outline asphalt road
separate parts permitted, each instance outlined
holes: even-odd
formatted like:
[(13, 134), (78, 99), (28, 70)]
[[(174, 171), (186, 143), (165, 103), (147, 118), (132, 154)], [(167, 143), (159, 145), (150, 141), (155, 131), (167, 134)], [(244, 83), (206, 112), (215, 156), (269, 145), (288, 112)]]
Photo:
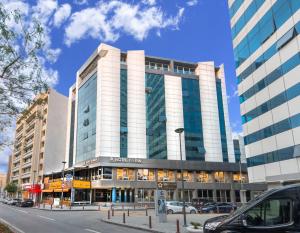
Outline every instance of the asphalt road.
[(97, 211), (73, 211), (75, 212), (64, 211), (58, 212), (60, 211), (46, 211), (30, 208), (25, 208), (10, 206), (0, 203), (0, 221), (3, 221), (13, 226), (17, 230), (21, 233), (121, 233), (125, 232), (136, 233), (142, 233), (142, 231), (126, 228), (105, 223), (101, 222), (100, 219), (102, 214)]

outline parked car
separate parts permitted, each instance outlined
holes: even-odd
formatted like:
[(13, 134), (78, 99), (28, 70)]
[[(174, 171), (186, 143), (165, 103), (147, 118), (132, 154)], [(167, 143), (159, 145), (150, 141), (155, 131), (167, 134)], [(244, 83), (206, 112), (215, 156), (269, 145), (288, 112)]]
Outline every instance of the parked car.
[(283, 233), (287, 232), (291, 233), (300, 232), (300, 184), (290, 185), (269, 190), (258, 196), (229, 215), (225, 215), (209, 219), (204, 224), (204, 233), (224, 233), (222, 232), (231, 233), (260, 233), (262, 232)]
[(16, 205), (16, 202), (17, 204), (20, 200), (21, 202), (21, 199), (15, 198), (11, 199), (10, 199), (6, 201), (6, 204), (11, 205)]
[(21, 207), (33, 207), (34, 205), (34, 204), (33, 200), (29, 199), (25, 199), (19, 203), (18, 206)]
[(201, 198), (196, 198), (192, 199), (191, 205), (195, 207), (198, 211), (201, 211), (201, 208), (206, 204), (210, 202), (214, 202), (212, 200)]
[[(170, 202), (166, 202), (167, 213), (170, 214), (178, 213), (182, 213), (183, 211), (183, 204), (182, 202), (174, 201), (168, 201)], [(185, 205), (186, 213), (194, 214), (197, 213), (197, 209), (194, 207), (190, 205), (185, 204), (187, 205)]]
[(202, 212), (205, 213), (229, 213), (237, 209), (237, 206), (231, 203), (206, 203), (202, 208)]

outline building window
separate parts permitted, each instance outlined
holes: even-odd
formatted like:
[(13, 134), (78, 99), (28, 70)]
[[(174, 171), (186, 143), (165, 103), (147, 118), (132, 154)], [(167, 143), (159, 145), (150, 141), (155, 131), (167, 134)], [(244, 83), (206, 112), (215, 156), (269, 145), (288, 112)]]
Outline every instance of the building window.
[(218, 107), (219, 119), (220, 131), (221, 141), (223, 160), (224, 162), (228, 162), (228, 154), (227, 141), (226, 130), (225, 119), (223, 102), (222, 93), (222, 85), (221, 80), (217, 79), (216, 82), (217, 97)]
[(112, 168), (108, 167), (100, 167), (94, 174), (92, 177), (93, 180), (111, 180), (112, 178)]
[(97, 90), (97, 76), (95, 72), (79, 89), (78, 92), (78, 100), (77, 123), (77, 135), (76, 158), (76, 162), (83, 161), (95, 157), (95, 149), (96, 139), (95, 135), (92, 130), (96, 128), (96, 112)]
[(147, 142), (147, 157), (150, 159), (167, 159), (167, 148), (166, 121), (165, 96), (164, 77), (163, 75), (146, 73), (146, 86), (153, 89), (151, 92), (146, 94), (146, 127), (147, 136), (146, 134)]
[[(188, 182), (192, 182), (193, 180), (193, 172), (189, 171), (183, 171), (183, 180)], [(181, 171), (177, 171), (177, 181), (181, 181)]]
[(205, 183), (209, 183), (209, 174), (207, 172), (201, 171), (200, 172), (196, 172), (196, 181), (198, 182)]
[(174, 171), (170, 170), (158, 170), (158, 181), (163, 181), (165, 182), (169, 181), (171, 182), (175, 181), (175, 175)]
[(120, 133), (120, 157), (125, 158), (127, 158), (128, 150), (128, 138), (127, 119), (127, 70), (123, 69), (121, 69), (120, 84), (120, 110), (120, 128), (121, 126)]
[(224, 172), (218, 171), (220, 172), (216, 172), (214, 173), (215, 181), (215, 182), (222, 183), (226, 182), (225, 181), (225, 179)]
[(118, 168), (117, 171), (117, 180), (131, 181), (135, 180), (135, 171), (134, 169), (126, 168)]
[(196, 160), (205, 161), (205, 152), (203, 138), (203, 130), (202, 123), (201, 106), (200, 97), (199, 82), (198, 80), (182, 78), (182, 89), (183, 97), (182, 95), (183, 103), (184, 125), (185, 132), (184, 130), (185, 142), (186, 160)]
[(138, 169), (137, 175), (137, 179), (141, 181), (155, 181), (155, 176), (154, 169)]

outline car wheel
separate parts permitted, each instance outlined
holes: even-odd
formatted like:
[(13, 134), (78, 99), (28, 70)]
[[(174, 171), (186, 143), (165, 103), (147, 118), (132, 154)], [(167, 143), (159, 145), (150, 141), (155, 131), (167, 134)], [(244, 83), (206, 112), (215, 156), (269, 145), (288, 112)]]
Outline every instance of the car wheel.
[(169, 214), (173, 214), (174, 213), (173, 210), (170, 209), (166, 212)]
[(191, 214), (196, 214), (196, 211), (195, 210), (191, 210), (190, 213)]
[(210, 210), (209, 213), (212, 214), (215, 212), (212, 210)]

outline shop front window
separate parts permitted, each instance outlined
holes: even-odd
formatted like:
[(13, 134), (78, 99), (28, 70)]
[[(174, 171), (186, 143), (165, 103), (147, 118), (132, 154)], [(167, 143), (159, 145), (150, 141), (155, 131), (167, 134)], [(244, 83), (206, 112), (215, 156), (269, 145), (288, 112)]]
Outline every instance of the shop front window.
[(202, 172), (197, 172), (196, 175), (196, 181), (198, 182), (205, 183), (209, 183), (209, 174), (206, 172), (204, 172), (200, 171)]
[(135, 180), (134, 171), (134, 169), (124, 168), (118, 168), (117, 171), (117, 180), (131, 181)]
[(175, 176), (174, 171), (166, 170), (158, 170), (158, 181), (170, 182), (174, 182), (175, 180)]
[(243, 174), (238, 173), (234, 173), (233, 176), (233, 182), (238, 183), (242, 182), (243, 183), (247, 183), (247, 181), (248, 179), (246, 174), (242, 173)]
[(225, 181), (225, 179), (224, 172), (215, 172), (214, 176), (215, 178), (215, 182), (222, 183), (226, 182)]
[(138, 173), (137, 176), (138, 180), (143, 181), (154, 181), (155, 179), (155, 174), (153, 169), (138, 169)]
[(94, 172), (92, 172), (92, 179), (95, 180), (111, 180), (112, 178), (112, 168), (108, 167), (100, 167), (99, 169)]
[(154, 202), (154, 200), (155, 190), (153, 189), (138, 189), (137, 200), (140, 203), (150, 202)]
[[(193, 180), (193, 173), (190, 171), (183, 171), (183, 180), (185, 181), (192, 182)], [(181, 171), (177, 171), (177, 181), (181, 181)]]

